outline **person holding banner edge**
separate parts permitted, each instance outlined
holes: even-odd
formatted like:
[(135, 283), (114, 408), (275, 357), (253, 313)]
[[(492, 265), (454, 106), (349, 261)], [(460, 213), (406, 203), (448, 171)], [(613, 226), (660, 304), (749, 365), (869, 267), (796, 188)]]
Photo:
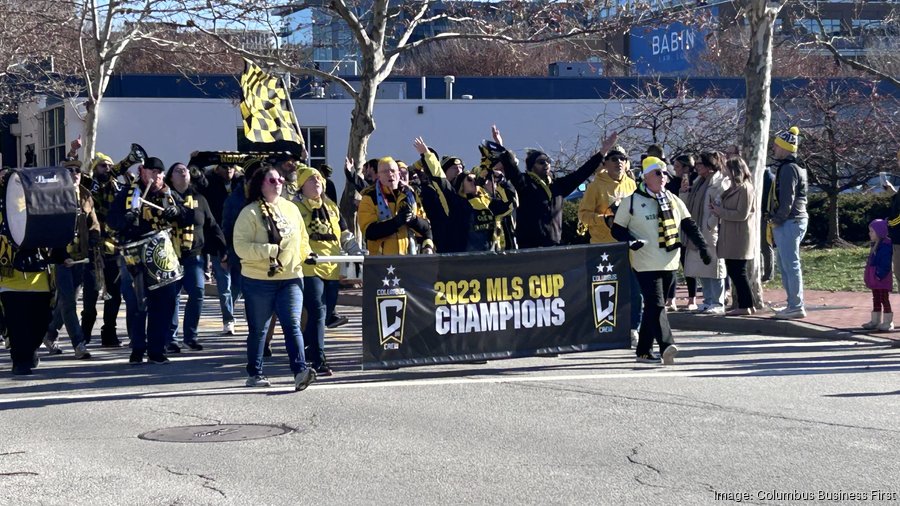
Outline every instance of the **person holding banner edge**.
[[(611, 232), (616, 240), (629, 243), (632, 268), (635, 272), (644, 300), (644, 307), (636, 354), (636, 362), (672, 365), (678, 352), (668, 320), (665, 305), (667, 292), (679, 264), (680, 246), (679, 236), (681, 232), (697, 246), (703, 262), (708, 265), (711, 260), (705, 241), (683, 202), (676, 196), (664, 188), (666, 164), (656, 157), (646, 157), (642, 163), (643, 181), (632, 195), (624, 198), (616, 212)], [(661, 358), (651, 353), (653, 340), (657, 341), (660, 348)]]

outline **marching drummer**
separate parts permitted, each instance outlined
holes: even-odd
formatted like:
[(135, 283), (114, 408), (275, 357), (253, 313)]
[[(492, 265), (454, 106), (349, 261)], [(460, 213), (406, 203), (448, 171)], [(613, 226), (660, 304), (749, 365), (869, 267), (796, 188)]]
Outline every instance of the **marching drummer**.
[[(120, 246), (127, 249), (128, 245), (161, 231), (167, 231), (176, 224), (187, 219), (188, 214), (183, 206), (174, 197), (170, 189), (164, 182), (165, 166), (159, 158), (149, 157), (139, 166), (139, 179), (119, 192), (109, 211), (109, 226), (119, 233)], [(145, 271), (145, 264), (129, 265), (122, 258), (120, 264), (122, 294), (126, 304), (128, 329), (131, 339), (132, 352), (129, 361), (133, 365), (142, 364), (145, 352), (150, 363), (163, 364), (168, 362), (165, 352), (166, 337), (176, 308), (175, 304), (177, 283), (160, 284), (150, 289), (151, 280)], [(164, 238), (168, 243), (153, 253), (151, 257), (174, 251), (168, 233), (164, 232)], [(161, 261), (178, 264), (178, 258), (142, 258), (138, 262)]]
[[(76, 306), (78, 289), (89, 279), (84, 272), (93, 260), (92, 255), (100, 240), (100, 226), (94, 210), (93, 199), (89, 191), (81, 187), (81, 162), (77, 160), (66, 160), (63, 165), (72, 176), (79, 208), (76, 217), (75, 237), (62, 254), (63, 263), (57, 265), (55, 270), (56, 292), (56, 306), (53, 312), (53, 317), (43, 342), (46, 348), (52, 353), (59, 353), (59, 348), (56, 342), (60, 328), (64, 325), (70, 338), (76, 359), (90, 359), (92, 355), (86, 350), (86, 345), (90, 338), (90, 334), (85, 332), (78, 318)], [(85, 291), (96, 291), (96, 287), (85, 287)]]

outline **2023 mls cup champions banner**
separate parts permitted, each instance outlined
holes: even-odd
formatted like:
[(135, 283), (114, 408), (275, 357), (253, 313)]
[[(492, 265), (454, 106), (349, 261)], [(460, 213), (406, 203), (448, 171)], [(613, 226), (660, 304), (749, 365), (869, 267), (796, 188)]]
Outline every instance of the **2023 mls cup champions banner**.
[(560, 353), (629, 347), (630, 313), (630, 294), (628, 250), (624, 243), (520, 251), (504, 253), (365, 257), (363, 304), (363, 368), (371, 369), (532, 356), (541, 353)]

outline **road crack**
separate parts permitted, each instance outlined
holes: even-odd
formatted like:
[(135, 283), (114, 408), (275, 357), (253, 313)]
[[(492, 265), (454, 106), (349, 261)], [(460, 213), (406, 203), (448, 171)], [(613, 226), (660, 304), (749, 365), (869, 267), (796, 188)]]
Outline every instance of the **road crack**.
[(178, 411), (164, 411), (150, 408), (151, 411), (162, 414), (171, 414), (184, 417), (191, 418), (207, 422), (213, 422), (218, 425), (221, 425), (223, 422), (219, 419), (186, 413), (176, 412)]
[(7, 456), (20, 454), (24, 454), (27, 452), (23, 451), (11, 451), (13, 452), (8, 452), (0, 453), (0, 456)]
[[(642, 467), (655, 473), (657, 477), (662, 477), (662, 471), (658, 468), (652, 465), (642, 462), (637, 459), (639, 449), (643, 446), (643, 442), (631, 449), (631, 455), (626, 455), (626, 459), (632, 464)], [(641, 479), (638, 472), (634, 477), (635, 481), (642, 485), (657, 488), (671, 488), (668, 487), (649, 482)]]
[(12, 472), (0, 472), (0, 476), (39, 476), (39, 473), (34, 472), (22, 471), (14, 471)]
[(200, 478), (204, 482), (200, 484), (202, 487), (220, 494), (223, 498), (227, 498), (226, 493), (222, 490), (213, 485), (217, 482), (214, 478), (201, 474), (180, 472), (166, 466), (157, 466), (162, 468), (171, 474), (178, 476), (183, 476)]

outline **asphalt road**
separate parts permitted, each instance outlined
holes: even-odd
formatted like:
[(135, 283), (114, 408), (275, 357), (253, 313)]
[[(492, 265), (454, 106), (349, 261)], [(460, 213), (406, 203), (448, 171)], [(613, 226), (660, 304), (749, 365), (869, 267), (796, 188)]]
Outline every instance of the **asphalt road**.
[[(329, 334), (328, 347), (337, 374), (295, 394), (281, 344), (267, 366), (272, 388), (246, 389), (241, 337), (213, 337), (219, 328), (212, 316), (204, 333), (207, 350), (179, 355), (169, 365), (128, 366), (127, 350), (97, 351), (90, 362), (72, 360), (71, 353), (44, 359), (38, 374), (25, 382), (8, 377), (9, 355), (0, 356), (0, 504), (198, 505), (397, 504), (720, 504), (738, 499), (749, 504), (797, 504), (807, 498), (826, 503), (851, 503), (851, 493), (864, 494), (871, 503), (900, 503), (900, 348), (854, 342), (686, 332), (676, 334), (683, 351), (675, 367), (638, 365), (627, 350), (388, 371), (359, 371), (358, 312), (353, 323)], [(292, 429), (288, 434), (263, 439), (213, 443), (168, 443), (141, 439), (137, 436), (161, 428), (213, 424), (272, 424)]]

